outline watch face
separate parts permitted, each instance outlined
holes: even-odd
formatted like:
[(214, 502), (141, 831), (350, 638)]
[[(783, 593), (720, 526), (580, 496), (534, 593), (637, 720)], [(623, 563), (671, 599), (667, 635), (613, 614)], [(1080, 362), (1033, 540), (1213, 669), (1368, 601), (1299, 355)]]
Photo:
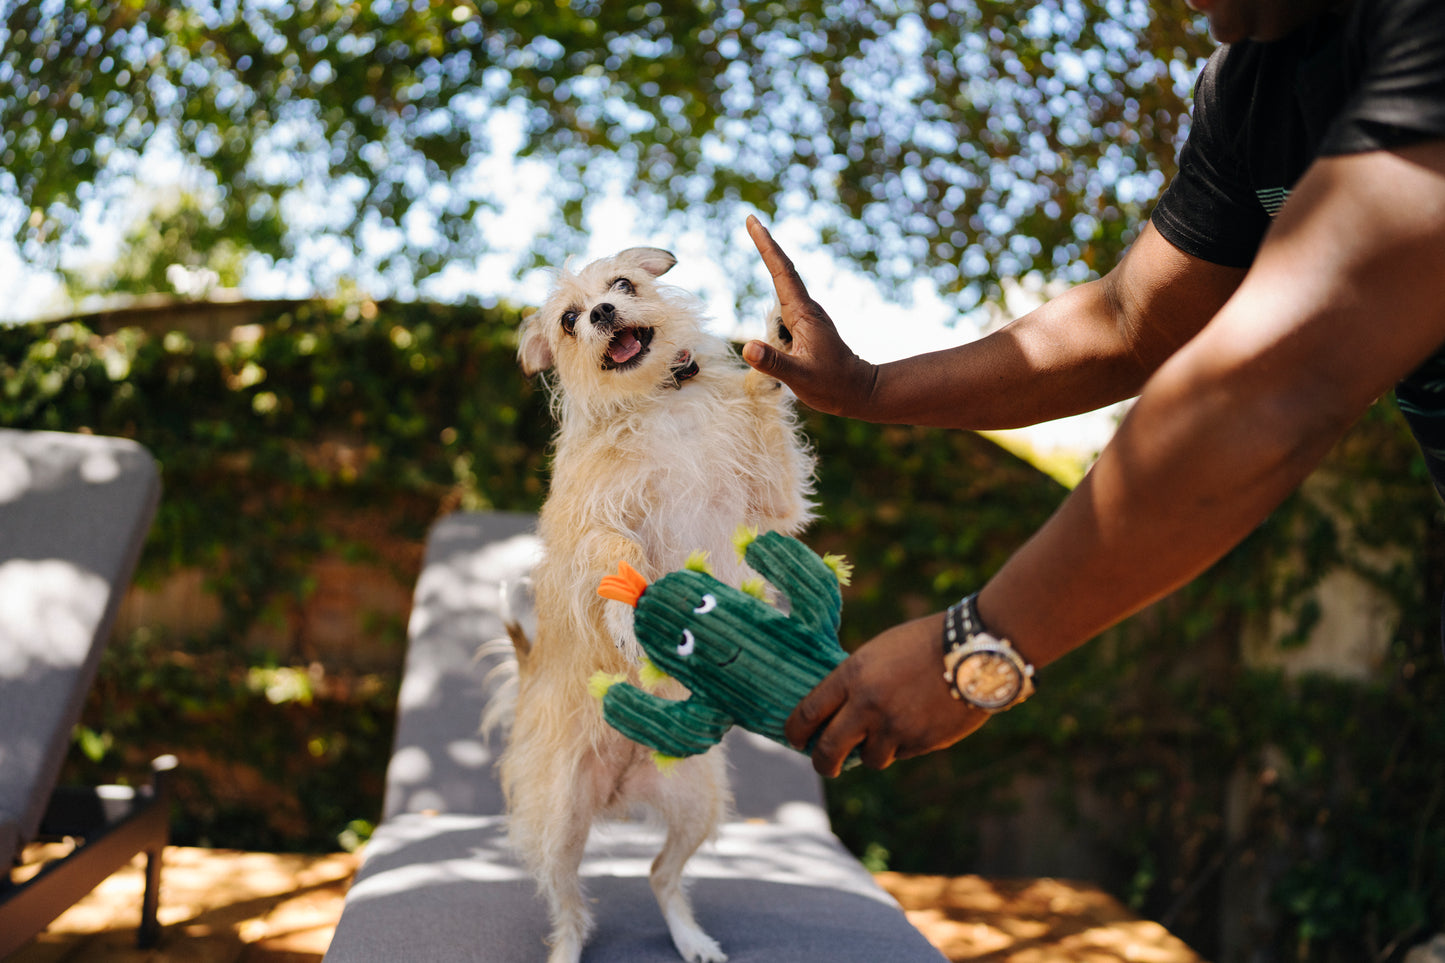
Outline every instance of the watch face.
[(964, 700), (985, 709), (1002, 709), (1016, 700), (1022, 690), (1024, 680), (1021, 672), (1013, 662), (1003, 656), (990, 652), (976, 652), (964, 658), (955, 669), (954, 685)]

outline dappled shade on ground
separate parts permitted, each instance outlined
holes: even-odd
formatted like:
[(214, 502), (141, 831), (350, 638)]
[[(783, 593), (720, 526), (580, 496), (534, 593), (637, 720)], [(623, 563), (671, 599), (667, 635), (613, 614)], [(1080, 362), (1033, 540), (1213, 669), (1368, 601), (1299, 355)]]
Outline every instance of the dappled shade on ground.
[(909, 918), (950, 960), (974, 963), (1098, 963), (1203, 963), (1203, 959), (1158, 923), (1137, 918), (1113, 897), (1087, 884), (1051, 879), (992, 880), (977, 876), (946, 877), (880, 873), (875, 878), (902, 904)]
[[(6, 962), (11, 963), (71, 963), (99, 959), (121, 963), (318, 963), (325, 953), (358, 858), (349, 854), (299, 855), (172, 847), (166, 849), (160, 919), (166, 928), (160, 947), (142, 952), (133, 943), (144, 879), (139, 859), (110, 878)], [(875, 877), (902, 905), (912, 923), (954, 963), (1203, 963), (1202, 959), (1157, 923), (1137, 919), (1114, 898), (1089, 885), (1049, 879), (991, 880), (975, 876), (950, 877), (881, 873)], [(58, 845), (28, 847), (27, 864), (57, 856)]]

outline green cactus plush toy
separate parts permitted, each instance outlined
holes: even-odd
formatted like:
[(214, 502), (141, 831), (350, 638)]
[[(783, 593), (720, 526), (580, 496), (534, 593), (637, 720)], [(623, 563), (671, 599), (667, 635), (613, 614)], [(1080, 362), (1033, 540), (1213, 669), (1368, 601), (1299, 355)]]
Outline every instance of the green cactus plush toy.
[(597, 590), (604, 597), (634, 605), (636, 637), (647, 655), (641, 676), (645, 686), (670, 675), (687, 687), (691, 696), (682, 700), (664, 699), (624, 682), (625, 676), (600, 673), (592, 678), (592, 693), (602, 700), (605, 721), (630, 739), (653, 748), (659, 765), (711, 749), (734, 723), (787, 747), (783, 726), (795, 706), (847, 655), (836, 639), (842, 605), (839, 584), (846, 584), (851, 568), (838, 556), (819, 557), (797, 540), (771, 531), (762, 535), (750, 530), (738, 533), (737, 547), (745, 562), (788, 598), (791, 612), (787, 615), (765, 601), (761, 579), (736, 589), (710, 575), (703, 555), (694, 556), (684, 569), (667, 574), (650, 585), (634, 570), (620, 562), (618, 575), (605, 577)]

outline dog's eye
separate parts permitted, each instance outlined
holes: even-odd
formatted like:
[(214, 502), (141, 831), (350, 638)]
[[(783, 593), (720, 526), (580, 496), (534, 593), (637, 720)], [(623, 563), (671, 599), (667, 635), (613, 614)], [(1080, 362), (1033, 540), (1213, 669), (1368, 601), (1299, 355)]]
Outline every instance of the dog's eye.
[(676, 650), (678, 655), (685, 658), (689, 656), (693, 653), (696, 642), (692, 633), (688, 630), (684, 628), (683, 633), (684, 641), (678, 645)]
[(570, 335), (574, 334), (578, 315), (577, 311), (567, 311), (561, 317), (561, 322), (564, 332)]
[(630, 295), (635, 293), (634, 285), (626, 278), (618, 278), (613, 284), (613, 288), (622, 292), (622, 293)]
[(706, 614), (714, 609), (717, 604), (716, 598), (710, 594), (705, 594), (702, 598), (700, 605), (693, 610), (695, 614)]

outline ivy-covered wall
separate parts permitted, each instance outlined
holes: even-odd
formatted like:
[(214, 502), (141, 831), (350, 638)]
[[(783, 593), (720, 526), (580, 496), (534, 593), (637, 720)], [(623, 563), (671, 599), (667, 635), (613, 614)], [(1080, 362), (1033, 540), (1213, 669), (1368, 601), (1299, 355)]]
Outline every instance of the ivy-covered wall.
[[(871, 864), (912, 871), (1090, 875), (1215, 959), (1390, 960), (1445, 923), (1445, 685), (1436, 604), (1445, 583), (1445, 520), (1396, 412), (1382, 401), (1332, 456), (1325, 495), (1348, 507), (1352, 542), (1340, 539), (1340, 513), (1296, 497), (1204, 578), (1048, 669), (1038, 698), (950, 750), (877, 772), (852, 772), (829, 786), (837, 830)], [(430, 522), (456, 508), (536, 509), (544, 493), (550, 420), (543, 395), (514, 366), (516, 310), (431, 305), (298, 303), (267, 308), (231, 340), (195, 340), (180, 331), (121, 327), (102, 335), (78, 322), (0, 328), (0, 424), (125, 435), (143, 442), (161, 461), (165, 491), (137, 582), (154, 591), (186, 572), (199, 573), (217, 613), (204, 630), (180, 633), (140, 620), (109, 649), (67, 766), (75, 779), (137, 778), (151, 755), (173, 750), (185, 764), (175, 831), (178, 842), (274, 849), (324, 849), (363, 841), (378, 811), (405, 628), (395, 613), (360, 619), (368, 661), (317, 647), (307, 629), (328, 565), (366, 566), (409, 592)], [(804, 424), (818, 452), (821, 518), (807, 538), (816, 548), (849, 554), (858, 574), (845, 599), (844, 638), (852, 647), (899, 620), (941, 608), (981, 582), (1054, 510), (1063, 489), (977, 435), (864, 424), (808, 414)], [(1402, 613), (1384, 665), (1365, 683), (1252, 670), (1239, 659), (1240, 636), (1272, 612), (1286, 612), (1298, 630), (1271, 644), (1300, 644), (1319, 613), (1308, 591), (1341, 565), (1382, 588)], [(1361, 544), (1397, 549), (1375, 554), (1352, 551)]]

